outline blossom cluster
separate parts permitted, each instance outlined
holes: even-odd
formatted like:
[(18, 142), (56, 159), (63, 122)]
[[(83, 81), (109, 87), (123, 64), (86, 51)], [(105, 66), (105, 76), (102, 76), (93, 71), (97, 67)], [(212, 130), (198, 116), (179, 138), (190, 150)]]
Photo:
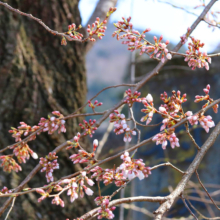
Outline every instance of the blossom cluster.
[(22, 170), (21, 165), (20, 167), (14, 159), (13, 159), (11, 155), (2, 155), (1, 157), (0, 155), (0, 159), (2, 162), (0, 165), (0, 166), (4, 168), (2, 169), (6, 172), (11, 172), (12, 170), (16, 172), (20, 171)]
[(144, 112), (146, 115), (142, 117), (140, 121), (142, 122), (146, 121), (146, 125), (147, 125), (152, 121), (153, 115), (156, 112), (153, 106), (153, 98), (151, 94), (149, 94), (146, 96), (147, 97), (143, 99), (142, 102), (144, 105), (145, 109), (141, 109), (141, 112)]
[(161, 144), (163, 149), (165, 150), (168, 143), (167, 140), (171, 141), (170, 142), (171, 148), (179, 147), (180, 146), (179, 144), (179, 140), (176, 136), (174, 132), (170, 134), (165, 132), (166, 133), (160, 133), (154, 136), (152, 140), (152, 141), (156, 141), (156, 145)]
[(98, 210), (98, 214), (99, 214), (97, 218), (100, 219), (105, 218), (109, 219), (113, 219), (114, 217), (114, 215), (112, 211), (113, 211), (117, 208), (113, 206), (114, 207), (109, 207), (109, 196), (98, 196), (100, 197), (96, 197), (95, 200), (94, 200), (97, 205), (97, 206), (101, 206), (102, 207)]
[[(20, 126), (18, 126), (18, 128), (11, 127), (11, 130), (9, 130), (9, 133), (12, 133), (12, 137), (15, 138), (15, 142), (19, 142), (23, 139), (21, 137), (22, 135), (27, 136), (31, 133), (32, 133), (39, 129), (39, 126), (36, 126), (36, 125), (32, 127), (28, 125), (24, 122), (20, 122)], [(36, 138), (36, 134), (35, 136), (33, 135), (30, 139), (30, 140), (34, 140)]]
[[(168, 52), (167, 46), (169, 43), (168, 39), (165, 43), (162, 43), (163, 36), (161, 35), (159, 39), (158, 40), (156, 36), (154, 36), (154, 44), (151, 43), (145, 39), (145, 33), (149, 32), (152, 29), (148, 28), (146, 29), (141, 33), (139, 33), (139, 31), (133, 29), (133, 26), (131, 22), (130, 23), (131, 18), (132, 17), (130, 17), (126, 19), (122, 16), (122, 21), (119, 21), (113, 25), (116, 27), (116, 31), (114, 32), (112, 36), (117, 36), (117, 39), (124, 39), (126, 40), (121, 42), (124, 44), (128, 45), (128, 50), (133, 51), (139, 49), (140, 49), (140, 56), (144, 53), (148, 54), (151, 58), (157, 58), (157, 60), (160, 56), (162, 62), (166, 61), (164, 60), (166, 55), (167, 59), (171, 59), (172, 57), (171, 53)], [(120, 33), (124, 33), (121, 36)]]
[(114, 127), (115, 127), (114, 131), (116, 134), (117, 135), (124, 133), (125, 133), (124, 138), (123, 137), (124, 142), (130, 142), (132, 138), (131, 135), (136, 135), (136, 131), (131, 129), (130, 128), (126, 122), (125, 116), (124, 114), (120, 114), (118, 110), (114, 110), (114, 113), (109, 114), (110, 122), (114, 122)]
[(28, 160), (30, 158), (30, 154), (34, 159), (38, 159), (38, 155), (29, 148), (28, 144), (27, 144), (23, 142), (22, 142), (18, 145), (14, 145), (9, 149), (14, 149), (13, 152), (17, 158), (19, 163), (26, 163), (26, 159)]
[[(48, 134), (52, 134), (53, 133), (57, 130), (58, 130), (58, 133), (64, 132), (65, 134), (66, 130), (65, 125), (65, 120), (63, 119), (63, 115), (58, 111), (53, 111), (52, 114), (55, 115), (55, 116), (49, 116), (49, 119), (46, 119), (42, 117), (39, 122), (38, 125), (43, 127), (43, 132), (47, 132), (48, 130)], [(56, 116), (57, 116), (58, 117), (54, 117)]]
[(125, 153), (121, 155), (121, 160), (122, 158), (123, 162), (118, 168), (114, 169), (104, 169), (98, 166), (97, 166), (90, 170), (93, 174), (91, 177), (96, 179), (96, 181), (103, 181), (104, 184), (107, 185), (114, 182), (116, 186), (120, 187), (121, 186), (126, 182), (136, 177), (137, 177), (141, 180), (147, 177), (151, 172), (149, 167), (145, 167), (145, 164), (144, 164), (142, 159), (133, 159), (130, 157), (128, 152), (125, 152)]
[(193, 42), (188, 43), (188, 49), (186, 52), (186, 54), (185, 61), (188, 62), (189, 67), (191, 67), (193, 71), (196, 67), (201, 68), (205, 67), (208, 71), (209, 69), (209, 62), (211, 65), (211, 58), (209, 57), (208, 56), (206, 52), (201, 52), (200, 49), (201, 48), (204, 46), (204, 43), (201, 43), (199, 39), (195, 39), (194, 37), (190, 37), (192, 41)]
[(56, 156), (56, 152), (50, 152), (48, 156), (45, 157), (47, 158), (42, 158), (41, 156), (40, 161), (41, 162), (39, 162), (43, 168), (42, 167), (41, 172), (46, 172), (46, 176), (47, 182), (53, 181), (54, 179), (52, 174), (55, 169), (59, 169), (59, 165), (57, 161), (58, 156)]

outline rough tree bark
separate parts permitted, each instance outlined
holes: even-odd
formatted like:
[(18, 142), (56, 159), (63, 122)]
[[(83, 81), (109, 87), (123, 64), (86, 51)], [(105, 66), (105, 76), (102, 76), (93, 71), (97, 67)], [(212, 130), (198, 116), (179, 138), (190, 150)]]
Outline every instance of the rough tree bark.
[[(66, 115), (72, 112), (79, 107), (85, 102), (86, 91), (85, 58), (85, 44), (74, 42), (68, 43), (68, 47), (60, 46), (61, 39), (48, 33), (36, 22), (27, 18), (8, 11), (5, 7), (0, 7), (0, 116), (0, 149), (8, 145), (14, 143), (14, 141), (7, 132), (11, 126), (18, 127), (20, 120), (32, 125), (39, 123), (40, 117), (45, 117), (55, 109)], [(66, 31), (69, 24), (74, 22), (78, 26), (81, 20), (78, 8), (78, 0), (55, 0), (42, 1), (24, 0), (20, 1), (12, 0), (8, 0), (7, 3), (13, 7), (25, 12), (30, 13), (39, 18), (47, 25), (51, 28), (60, 32)], [(73, 204), (69, 203), (69, 198), (63, 198), (67, 201), (64, 209), (50, 204), (46, 201), (38, 205), (36, 193), (16, 199), (15, 206), (8, 219), (51, 219), (72, 218), (80, 215), (88, 211), (90, 204), (88, 201), (79, 200)], [(30, 144), (31, 148), (38, 153), (39, 157), (46, 155), (62, 142), (73, 137), (77, 130), (78, 119), (72, 119), (67, 121), (67, 133), (63, 135), (42, 135)], [(23, 171), (17, 174), (13, 173), (5, 178), (5, 174), (1, 172), (0, 177), (0, 188), (7, 186), (13, 188), (17, 186), (38, 162), (31, 159), (26, 164), (22, 166)], [(61, 155), (62, 159), (60, 166), (60, 170), (55, 172), (57, 176), (73, 173), (76, 169), (68, 159), (70, 153), (66, 152)], [(44, 174), (39, 174), (27, 185), (33, 187), (44, 185), (46, 181)], [(4, 202), (1, 198), (0, 205)]]

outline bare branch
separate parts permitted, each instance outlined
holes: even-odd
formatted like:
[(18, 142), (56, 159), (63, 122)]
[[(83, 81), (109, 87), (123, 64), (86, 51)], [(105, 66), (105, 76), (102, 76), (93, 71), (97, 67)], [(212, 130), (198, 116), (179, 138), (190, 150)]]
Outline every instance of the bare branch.
[(150, 170), (153, 170), (163, 166), (169, 166), (181, 173), (182, 175), (187, 174), (185, 172), (176, 167), (172, 164), (169, 162), (165, 163), (163, 163), (155, 166), (150, 168), (152, 169)]
[(193, 217), (197, 220), (198, 220), (198, 219), (195, 215), (190, 209), (186, 202), (184, 197), (182, 195), (181, 197), (183, 202), (185, 206)]
[(16, 198), (15, 196), (12, 201), (12, 204), (5, 218), (5, 220), (7, 220), (8, 217), (14, 206), (14, 205)]
[(207, 194), (210, 199), (218, 210), (220, 210), (220, 209), (210, 195), (205, 187), (201, 181), (199, 177), (199, 175), (197, 171), (197, 169), (195, 172), (198, 180), (200, 184)]

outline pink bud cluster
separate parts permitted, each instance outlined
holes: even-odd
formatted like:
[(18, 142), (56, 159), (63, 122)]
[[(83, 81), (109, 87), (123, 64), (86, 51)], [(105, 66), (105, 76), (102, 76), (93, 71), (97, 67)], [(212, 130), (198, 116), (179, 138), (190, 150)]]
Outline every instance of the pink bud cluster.
[(5, 185), (0, 192), (0, 195), (5, 194), (12, 193), (13, 191), (8, 189)]
[(95, 202), (98, 206), (102, 206), (101, 207), (98, 211), (99, 214), (97, 218), (100, 219), (105, 218), (109, 219), (113, 219), (114, 217), (114, 215), (112, 211), (113, 211), (117, 208), (113, 206), (114, 207), (109, 207), (109, 197), (107, 196), (102, 196), (100, 197), (96, 197), (94, 201), (95, 201)]
[(114, 127), (115, 127), (114, 131), (116, 134), (117, 135), (124, 133), (125, 133), (124, 138), (123, 137), (124, 142), (130, 142), (132, 138), (131, 135), (136, 135), (136, 131), (129, 129), (131, 128), (127, 125), (126, 121), (125, 116), (124, 114), (121, 114), (117, 111), (119, 110), (114, 110), (114, 113), (112, 113), (109, 115), (110, 119), (110, 122), (114, 122)]
[(17, 158), (19, 163), (26, 163), (26, 159), (28, 160), (30, 158), (30, 154), (34, 159), (38, 159), (38, 155), (29, 148), (28, 144), (27, 144), (23, 142), (22, 141), (19, 145), (15, 145), (10, 148), (10, 149), (14, 149), (13, 152)]
[(142, 102), (144, 105), (145, 109), (141, 109), (141, 112), (144, 112), (146, 115), (142, 117), (140, 121), (142, 122), (146, 121), (146, 125), (147, 125), (152, 121), (153, 115), (155, 112), (155, 110), (153, 106), (153, 98), (151, 94), (148, 94), (145, 99), (142, 100)]
[(125, 103), (127, 103), (129, 107), (132, 107), (133, 103), (136, 102), (141, 102), (142, 100), (142, 99), (138, 97), (142, 94), (140, 92), (136, 91), (133, 93), (132, 93), (131, 89), (129, 89), (124, 92), (128, 95), (127, 96), (125, 100)]
[[(56, 116), (54, 116), (52, 116), (50, 117), (49, 115), (49, 119), (41, 118), (39, 123), (38, 124), (38, 125), (43, 127), (43, 132), (49, 131), (48, 132), (48, 134), (52, 134), (53, 133), (57, 130), (58, 130), (58, 133), (64, 132), (65, 134), (66, 130), (65, 125), (65, 121), (63, 118), (62, 120), (63, 116), (59, 111), (53, 111), (52, 114)], [(57, 116), (58, 117), (60, 118), (58, 118), (54, 117)]]
[(209, 132), (209, 129), (215, 126), (215, 124), (210, 115), (206, 116), (202, 115), (201, 117), (199, 114), (195, 115), (190, 111), (188, 111), (187, 113), (186, 111), (186, 116), (188, 116), (187, 118), (190, 124), (193, 125), (197, 125), (198, 123), (198, 121), (203, 128), (204, 128), (207, 133)]
[(58, 165), (57, 160), (58, 156), (56, 156), (56, 152), (50, 152), (48, 156), (45, 157), (47, 158), (42, 158), (41, 156), (40, 161), (41, 162), (39, 162), (43, 168), (42, 167), (41, 172), (46, 172), (46, 176), (47, 182), (53, 181), (54, 179), (52, 174), (55, 169), (59, 169), (59, 163)]
[(171, 148), (179, 147), (180, 146), (179, 144), (179, 140), (176, 136), (174, 132), (170, 134), (166, 133), (160, 133), (156, 135), (153, 137), (152, 141), (156, 141), (156, 145), (161, 144), (162, 144), (162, 148), (165, 150), (168, 143), (167, 139), (168, 140), (170, 141)]
[(95, 41), (95, 38), (93, 38), (94, 34), (95, 36), (96, 34), (99, 39), (103, 39), (101, 38), (106, 34), (104, 34), (107, 28), (105, 25), (107, 24), (107, 20), (110, 15), (117, 10), (116, 9), (115, 7), (111, 7), (107, 13), (105, 19), (101, 22), (100, 23), (100, 19), (101, 18), (97, 17), (95, 22), (92, 25), (88, 24), (87, 31), (89, 34), (88, 40), (89, 39), (91, 41)]
[(167, 59), (172, 59), (172, 57), (171, 52), (170, 54), (167, 48), (167, 46), (169, 43), (168, 39), (165, 43), (161, 43), (161, 42), (163, 38), (162, 34), (159, 39), (158, 41), (156, 36), (154, 36), (154, 41), (155, 41), (154, 45), (146, 46), (142, 47), (141, 52), (144, 53), (146, 51), (147, 54), (151, 54), (150, 57), (151, 58), (153, 58), (155, 55), (155, 58), (159, 58), (159, 57), (161, 58), (161, 62), (165, 63), (165, 57), (166, 55)]
[(13, 156), (7, 155), (2, 155), (1, 157), (0, 155), (0, 159), (2, 162), (0, 165), (0, 166), (4, 168), (2, 169), (6, 172), (11, 172), (12, 170), (16, 172), (21, 171), (22, 169), (12, 157)]
[[(127, 44), (128, 46), (128, 50), (133, 51), (139, 49), (140, 49), (140, 56), (144, 53), (150, 55), (150, 58), (154, 58), (153, 57), (157, 58), (161, 57), (161, 61), (164, 62), (165, 60), (165, 56), (169, 59), (173, 58), (172, 57), (167, 48), (168, 43), (169, 45), (169, 40), (164, 43), (161, 42), (163, 38), (162, 34), (158, 41), (156, 36), (154, 36), (154, 44), (151, 43), (145, 39), (145, 33), (150, 31), (152, 29), (148, 28), (141, 33), (140, 33), (136, 30), (133, 29), (133, 26), (131, 22), (130, 23), (131, 18), (132, 17), (130, 17), (126, 19), (122, 16), (122, 21), (119, 21), (113, 25), (116, 27), (116, 31), (112, 34), (113, 37), (117, 35), (117, 40), (122, 39), (127, 39), (124, 41), (122, 41), (122, 44)], [(124, 33), (120, 37), (119, 33)]]
[[(12, 133), (12, 137), (16, 138), (15, 139), (15, 142), (18, 142), (22, 140), (21, 137), (22, 135), (26, 136), (35, 131), (39, 129), (39, 126), (34, 126), (32, 127), (23, 122), (20, 122), (20, 126), (17, 128), (12, 127), (10, 131), (9, 129), (9, 133)], [(29, 138), (31, 139), (28, 140), (34, 140), (36, 137), (36, 135)]]
[(70, 145), (69, 146), (65, 148), (68, 150), (74, 147), (74, 148), (78, 148), (80, 145), (79, 144), (79, 140), (81, 136), (82, 135), (78, 132), (76, 136), (74, 136), (73, 141), (68, 141), (66, 142)]
[(95, 130), (97, 130), (97, 127), (93, 126), (95, 124), (96, 120), (94, 119), (95, 120), (90, 119), (88, 123), (86, 120), (83, 120), (84, 124), (84, 126), (81, 122), (79, 125), (85, 132), (85, 134), (90, 136), (91, 137), (94, 135), (91, 135), (95, 133)]
[(192, 41), (193, 42), (188, 44), (188, 49), (186, 52), (186, 54), (185, 61), (188, 62), (188, 66), (192, 68), (192, 70), (196, 69), (196, 67), (201, 68), (205, 67), (208, 71), (209, 69), (209, 62), (211, 65), (211, 58), (207, 56), (207, 53), (205, 52), (201, 52), (200, 49), (201, 48), (204, 46), (204, 43), (201, 43), (200, 40), (193, 38), (195, 37), (190, 37)]
[(189, 35), (189, 31), (190, 33), (191, 29), (189, 26), (187, 29), (187, 33), (180, 37), (181, 39), (181, 44), (185, 44), (187, 42)]
[(81, 33), (77, 32), (78, 30), (82, 28), (82, 25), (79, 25), (79, 26), (77, 29), (75, 23), (72, 23), (72, 24), (68, 26), (68, 32), (65, 33), (67, 34), (74, 39), (82, 40), (83, 35)]
[[(211, 99), (209, 95), (210, 85), (208, 84), (203, 90), (206, 95), (204, 96), (196, 95), (195, 97), (195, 101), (193, 102), (197, 103), (201, 101), (207, 101), (207, 103), (205, 105), (204, 104), (202, 108), (205, 108), (206, 107), (213, 102), (213, 101), (212, 97)], [(212, 107), (214, 112), (217, 113), (218, 111), (218, 109), (219, 105), (217, 104)]]
[(84, 163), (91, 162), (92, 164), (96, 162), (95, 161), (91, 159), (95, 158), (94, 157), (94, 153), (90, 153), (92, 154), (85, 152), (87, 151), (81, 150), (80, 151), (79, 149), (78, 154), (74, 154), (69, 157), (72, 161), (75, 164), (80, 163)]
[(88, 104), (89, 102), (89, 107), (93, 109), (96, 109), (94, 108), (100, 106), (104, 103), (101, 102), (98, 102), (98, 100), (95, 100), (93, 104), (89, 99)]

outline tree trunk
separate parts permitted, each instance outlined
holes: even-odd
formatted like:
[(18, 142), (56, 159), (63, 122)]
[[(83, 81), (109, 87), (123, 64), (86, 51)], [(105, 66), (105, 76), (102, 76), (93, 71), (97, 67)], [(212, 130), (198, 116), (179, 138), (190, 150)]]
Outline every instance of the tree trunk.
[[(85, 56), (85, 45), (77, 42), (69, 42), (66, 47), (60, 45), (61, 39), (48, 33), (44, 28), (35, 21), (12, 12), (3, 7), (0, 7), (0, 113), (0, 149), (15, 142), (8, 132), (11, 126), (17, 127), (20, 121), (23, 121), (30, 125), (37, 125), (41, 117), (47, 117), (53, 110), (57, 110), (66, 115), (72, 112), (82, 105), (85, 101), (86, 93)], [(51, 28), (60, 32), (67, 31), (68, 25), (74, 22), (78, 26), (81, 20), (78, 8), (78, 0), (24, 0), (20, 1), (12, 0), (7, 0), (6, 2), (13, 7), (21, 10), (39, 18), (47, 25)], [(31, 194), (16, 199), (15, 206), (10, 214), (9, 219), (52, 219), (73, 218), (79, 216), (89, 209), (88, 201), (85, 207), (85, 200), (78, 200), (71, 204), (68, 197), (61, 196), (65, 202), (65, 208), (61, 208), (55, 205), (50, 204), (50, 199), (43, 200), (40, 204), (36, 202), (39, 195), (35, 194)], [(30, 146), (40, 157), (46, 155), (65, 140), (71, 138), (76, 134), (77, 130), (78, 119), (71, 119), (66, 122), (67, 133), (59, 135), (56, 133), (53, 135), (42, 134), (35, 140), (30, 142)], [(26, 164), (22, 164), (22, 172), (17, 173), (13, 173), (7, 176), (1, 170), (0, 179), (0, 188), (7, 186), (13, 188), (17, 186), (40, 160), (29, 159)], [(76, 169), (68, 158), (71, 152), (65, 151), (59, 154), (60, 170), (55, 170), (54, 175), (59, 177), (73, 173)], [(29, 183), (27, 187), (38, 187), (46, 184), (45, 173), (40, 173)], [(3, 199), (1, 199), (0, 205), (2, 205)]]

